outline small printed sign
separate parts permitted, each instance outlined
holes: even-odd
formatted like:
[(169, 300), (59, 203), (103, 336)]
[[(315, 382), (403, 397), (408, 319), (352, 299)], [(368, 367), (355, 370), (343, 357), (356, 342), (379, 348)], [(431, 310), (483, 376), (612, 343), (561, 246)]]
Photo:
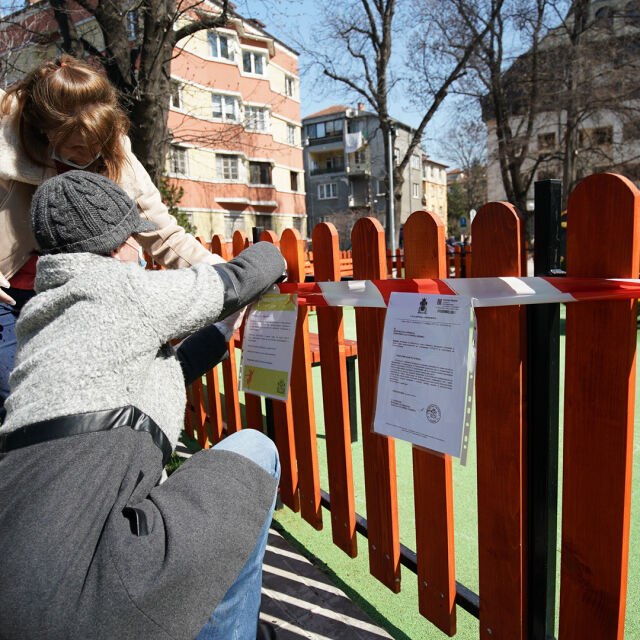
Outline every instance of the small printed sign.
[(459, 222), (461, 228), (466, 228), (467, 226), (467, 218), (465, 217), (460, 217)]
[(409, 441), (417, 445), (457, 457), (461, 457), (467, 400), (467, 389), (470, 337), (471, 297), (461, 296), (393, 292), (390, 297), (385, 321), (374, 428), (375, 432)]
[(266, 294), (252, 307), (247, 316), (244, 331), (239, 381), (239, 390), (284, 401), (288, 398), (293, 349), (297, 318), (297, 296), (293, 294)]

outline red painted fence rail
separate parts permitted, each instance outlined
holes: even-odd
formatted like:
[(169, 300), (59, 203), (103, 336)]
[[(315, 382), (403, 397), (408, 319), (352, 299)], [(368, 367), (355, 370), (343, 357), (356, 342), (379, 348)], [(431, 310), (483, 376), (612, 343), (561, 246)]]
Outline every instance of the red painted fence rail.
[[(578, 302), (567, 306), (566, 330), (564, 442), (559, 640), (623, 640), (625, 618), (631, 487), (637, 301)], [(476, 417), (479, 569), (479, 637), (486, 640), (527, 638), (527, 530), (526, 317), (520, 306), (477, 309), (478, 343), (476, 382)], [(281, 498), (316, 530), (323, 527), (314, 404), (323, 403), (333, 542), (351, 558), (357, 554), (356, 523), (342, 308), (317, 309), (322, 395), (314, 398), (308, 309), (301, 308), (296, 333), (290, 400), (273, 403), (275, 438), (282, 462)], [(386, 255), (383, 227), (373, 218), (362, 218), (353, 227), (351, 254), (339, 252), (336, 228), (325, 222), (313, 229), (313, 253), (305, 254), (299, 232), (287, 229), (278, 241), (288, 263), (290, 281), (301, 282), (312, 272), (318, 281), (339, 280), (348, 272), (356, 279), (385, 279), (393, 273), (410, 278), (437, 278), (450, 275), (451, 255), (446, 251), (443, 225), (435, 215), (419, 210), (406, 220), (404, 254)], [(400, 549), (394, 440), (371, 431), (385, 309), (357, 308), (356, 313), (357, 345), (370, 572), (393, 592), (400, 591)], [(640, 268), (640, 192), (629, 180), (613, 174), (600, 174), (584, 179), (571, 195), (568, 206), (567, 257), (568, 276), (636, 278)], [(451, 457), (414, 447), (413, 462), (419, 612), (448, 635), (456, 634), (456, 612), (452, 464)], [(245, 421), (242, 425), (235, 367), (235, 341), (230, 342), (231, 359), (222, 364), (224, 402), (216, 369), (207, 375), (191, 387), (184, 428), (203, 447), (242, 427), (264, 428), (262, 399), (244, 394)], [(473, 267), (469, 257), (467, 276), (486, 277), (527, 275), (522, 218), (512, 205), (491, 202), (480, 209), (473, 222)], [(229, 257), (228, 243), (216, 235), (209, 245), (214, 252)], [(249, 245), (245, 233), (235, 232), (232, 245), (234, 255)], [(261, 238), (279, 244), (273, 232), (264, 232)]]

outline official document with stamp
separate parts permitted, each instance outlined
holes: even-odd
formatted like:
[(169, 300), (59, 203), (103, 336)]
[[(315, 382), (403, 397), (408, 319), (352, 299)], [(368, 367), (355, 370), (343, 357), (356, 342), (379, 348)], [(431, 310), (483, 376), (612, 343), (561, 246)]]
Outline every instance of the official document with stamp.
[(244, 331), (239, 381), (239, 390), (286, 401), (288, 397), (292, 359), (297, 317), (297, 296), (288, 294), (265, 294), (251, 309), (247, 316)]
[(391, 293), (385, 321), (374, 427), (375, 432), (406, 440), (418, 445), (457, 457), (461, 454), (467, 396), (469, 352), (471, 299), (465, 296), (405, 293)]

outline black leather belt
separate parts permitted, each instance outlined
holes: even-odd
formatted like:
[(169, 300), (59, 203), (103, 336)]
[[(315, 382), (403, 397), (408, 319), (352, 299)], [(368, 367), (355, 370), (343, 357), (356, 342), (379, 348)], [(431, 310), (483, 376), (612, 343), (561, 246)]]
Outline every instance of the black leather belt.
[(163, 465), (167, 464), (172, 452), (172, 447), (167, 437), (157, 424), (147, 415), (136, 407), (130, 406), (119, 408), (59, 417), (30, 424), (0, 435), (0, 453), (5, 453), (17, 449), (48, 441), (76, 435), (105, 431), (123, 427), (128, 427), (136, 431), (146, 432), (150, 434), (155, 445), (163, 452)]

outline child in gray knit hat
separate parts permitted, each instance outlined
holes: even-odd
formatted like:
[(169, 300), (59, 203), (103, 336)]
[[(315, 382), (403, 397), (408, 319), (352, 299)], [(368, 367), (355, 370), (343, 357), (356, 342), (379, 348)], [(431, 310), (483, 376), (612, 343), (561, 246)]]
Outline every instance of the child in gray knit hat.
[[(222, 324), (282, 277), (286, 264), (274, 244), (258, 243), (227, 263), (167, 271), (148, 271), (141, 268), (142, 252), (133, 235), (154, 228), (119, 187), (101, 175), (73, 170), (43, 183), (34, 194), (31, 213), (33, 231), (41, 251), (35, 284), (37, 295), (24, 307), (17, 326), (18, 348), (5, 421), (0, 429), (0, 543), (4, 551), (0, 588), (0, 638), (200, 639), (256, 638), (260, 595), (262, 559), (279, 476), (277, 453), (272, 442), (254, 429), (242, 431), (195, 455), (159, 486), (162, 469), (182, 432), (186, 386), (224, 357), (230, 322)], [(176, 350), (169, 341), (188, 336)]]

